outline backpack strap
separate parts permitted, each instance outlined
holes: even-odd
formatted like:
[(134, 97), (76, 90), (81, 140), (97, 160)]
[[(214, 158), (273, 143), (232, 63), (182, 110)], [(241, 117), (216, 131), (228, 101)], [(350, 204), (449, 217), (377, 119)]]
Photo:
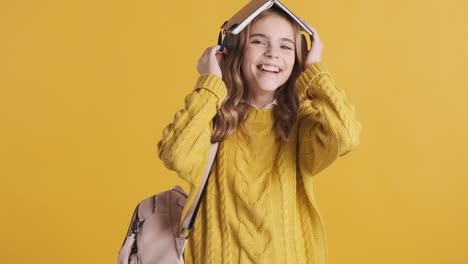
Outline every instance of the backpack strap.
[[(210, 154), (208, 158), (208, 161), (202, 181), (194, 199), (191, 205), (183, 222), (181, 230), (181, 236), (186, 239), (188, 238), (190, 230), (192, 229), (195, 219), (198, 213), (199, 206), (202, 199), (201, 199), (205, 192), (206, 184), (214, 162), (219, 146), (219, 141), (211, 144), (210, 150)], [(187, 235), (184, 235), (184, 231), (186, 231)]]

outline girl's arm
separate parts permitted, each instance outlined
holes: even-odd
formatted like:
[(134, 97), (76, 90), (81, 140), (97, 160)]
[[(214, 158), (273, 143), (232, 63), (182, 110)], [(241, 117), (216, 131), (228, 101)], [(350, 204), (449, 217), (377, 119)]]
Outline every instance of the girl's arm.
[(212, 120), (227, 95), (227, 89), (222, 79), (215, 74), (207, 73), (200, 75), (197, 81), (195, 88), (190, 94), (185, 97), (185, 107), (177, 112), (172, 123), (166, 126), (163, 132), (162, 138), (157, 144), (158, 155), (168, 169), (176, 171), (181, 178), (190, 183), (196, 182), (195, 176), (204, 175), (198, 171), (205, 168), (202, 164), (206, 164), (209, 153), (211, 136), (213, 129), (212, 124)]
[(311, 37), (311, 48), (308, 52), (305, 37), (302, 42), (305, 69), (296, 82), (296, 87), (306, 96), (307, 100), (301, 108), (298, 115), (299, 128), (299, 152), (298, 157), (300, 170), (304, 176), (311, 176), (315, 175), (327, 167), (339, 157), (348, 153), (359, 145), (360, 140), (361, 126), (360, 122), (356, 120), (354, 106), (347, 102), (346, 98), (345, 91), (336, 86), (332, 77), (322, 62), (322, 56), (324, 45), (320, 38), (316, 29), (306, 22), (300, 19), (312, 29), (314, 33)]
[(165, 127), (162, 138), (157, 145), (158, 155), (168, 169), (172, 170), (177, 172), (179, 177), (192, 184), (198, 184), (200, 179), (198, 177), (202, 176), (207, 163), (210, 147), (210, 141), (213, 129), (213, 125), (212, 120), (227, 95), (227, 88), (222, 78), (222, 73), (219, 64), (222, 56), (216, 52), (220, 47), (217, 45), (206, 49), (200, 58), (197, 65), (197, 69), (200, 74), (194, 90), (190, 94), (185, 97), (185, 107), (176, 113), (173, 122)]
[(311, 176), (315, 175), (327, 167), (339, 157), (345, 155), (358, 146), (360, 142), (361, 124), (356, 118), (354, 106), (347, 102), (345, 91), (336, 86), (334, 80), (322, 62), (315, 62), (307, 67), (305, 71), (300, 75), (296, 83), (296, 88), (308, 98), (300, 109), (298, 115), (299, 143), (299, 165), (303, 175), (307, 175)]

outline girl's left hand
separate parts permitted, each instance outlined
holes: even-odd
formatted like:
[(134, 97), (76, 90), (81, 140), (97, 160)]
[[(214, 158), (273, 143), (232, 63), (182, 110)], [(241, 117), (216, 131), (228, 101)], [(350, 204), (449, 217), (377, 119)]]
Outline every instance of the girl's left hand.
[(303, 71), (304, 71), (312, 64), (318, 62), (320, 62), (322, 59), (323, 48), (324, 46), (320, 38), (316, 29), (314, 28), (309, 24), (300, 18), (299, 18), (301, 21), (311, 28), (314, 33), (314, 34), (309, 36), (311, 36), (311, 48), (308, 52), (307, 47), (307, 43), (305, 39), (305, 36), (302, 36), (303, 56)]

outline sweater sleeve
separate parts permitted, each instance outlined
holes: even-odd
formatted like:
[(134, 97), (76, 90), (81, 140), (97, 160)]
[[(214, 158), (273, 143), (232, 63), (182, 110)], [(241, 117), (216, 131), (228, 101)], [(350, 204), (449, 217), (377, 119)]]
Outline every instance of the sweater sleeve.
[(195, 88), (192, 92), (185, 97), (185, 104), (184, 108), (176, 112), (173, 122), (169, 124), (164, 128), (162, 138), (157, 144), (158, 155), (168, 169), (177, 172), (178, 176), (190, 183), (194, 184), (196, 172), (200, 168), (200, 164), (206, 164), (209, 153), (210, 145), (210, 141), (213, 129), (212, 119), (216, 115), (217, 111), (227, 95), (227, 89), (223, 80), (214, 74), (203, 74), (198, 77)]
[(317, 62), (309, 66), (299, 77), (296, 83), (296, 86), (300, 93), (305, 94), (306, 100), (300, 109), (298, 115), (299, 143), (299, 155), (298, 157), (300, 169), (303, 175), (313, 176), (325, 169), (334, 162), (337, 158), (346, 154), (357, 147), (360, 143), (361, 123), (355, 118), (355, 107), (347, 101), (345, 91), (335, 85), (334, 80), (329, 72), (323, 62)]

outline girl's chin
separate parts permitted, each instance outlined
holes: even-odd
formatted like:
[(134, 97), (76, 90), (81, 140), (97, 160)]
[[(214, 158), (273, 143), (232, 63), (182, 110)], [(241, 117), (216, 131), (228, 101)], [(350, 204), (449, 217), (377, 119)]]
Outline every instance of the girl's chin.
[(258, 90), (267, 91), (274, 91), (279, 87), (282, 85), (282, 84), (277, 81), (259, 80), (261, 81), (256, 82), (254, 86), (255, 88), (256, 86)]

